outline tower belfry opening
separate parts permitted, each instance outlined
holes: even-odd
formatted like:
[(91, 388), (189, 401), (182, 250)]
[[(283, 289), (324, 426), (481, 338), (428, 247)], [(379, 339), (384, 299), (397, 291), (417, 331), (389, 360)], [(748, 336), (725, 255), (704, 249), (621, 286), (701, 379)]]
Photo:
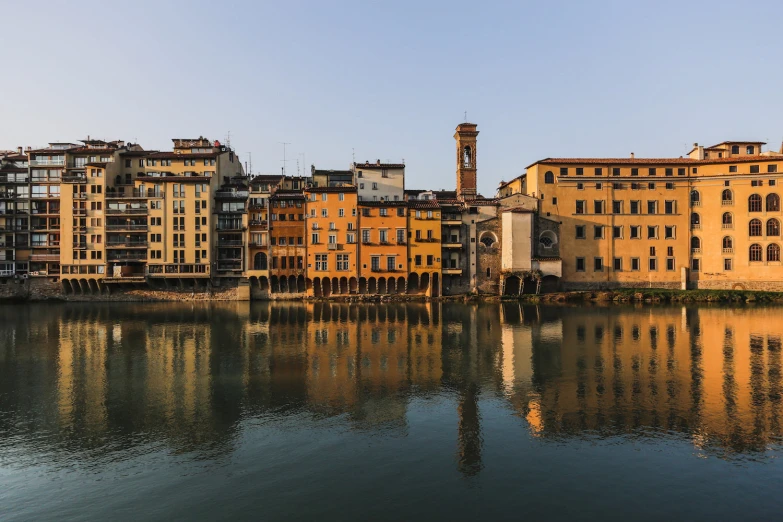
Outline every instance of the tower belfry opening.
[(477, 137), (479, 133), (476, 124), (468, 123), (462, 123), (457, 126), (454, 137), (456, 141), (457, 149), (457, 197), (462, 200), (469, 199), (475, 199), (477, 192), (477, 168), (476, 153)]

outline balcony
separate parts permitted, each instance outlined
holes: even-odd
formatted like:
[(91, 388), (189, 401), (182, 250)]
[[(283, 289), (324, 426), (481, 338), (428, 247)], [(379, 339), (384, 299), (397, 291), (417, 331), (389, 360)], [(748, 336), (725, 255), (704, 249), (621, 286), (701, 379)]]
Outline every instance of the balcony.
[(119, 250), (117, 251), (111, 251), (107, 252), (107, 261), (142, 261), (147, 259), (147, 251), (125, 251)]
[(442, 273), (445, 275), (461, 275), (462, 273), (462, 269), (460, 268), (444, 268), (446, 267), (442, 268)]
[(327, 249), (330, 250), (342, 250), (342, 245), (341, 245), (334, 243), (328, 243), (327, 245)]
[(228, 200), (247, 200), (249, 197), (249, 190), (218, 190), (214, 192), (215, 199)]
[(107, 249), (112, 248), (112, 249), (123, 248), (147, 248), (149, 243), (145, 240), (142, 241), (138, 240), (131, 240), (119, 241), (113, 240), (115, 241), (107, 241), (106, 246)]
[(34, 241), (31, 243), (32, 247), (37, 248), (45, 247), (46, 248), (59, 248), (60, 244), (60, 241), (56, 240), (52, 240), (54, 241)]
[(722, 200), (722, 206), (733, 206), (733, 200)]
[(213, 209), (213, 213), (220, 214), (244, 214), (248, 212), (247, 208), (243, 207), (239, 208), (228, 208), (228, 209), (217, 207)]
[(265, 220), (251, 220), (249, 223), (251, 230), (267, 230), (268, 228), (268, 222)]
[(691, 248), (691, 253), (694, 254), (701, 254), (702, 251), (701, 248)]
[[(7, 270), (3, 269), (4, 270), (0, 270), (0, 277), (10, 277), (15, 275), (15, 271), (16, 270), (12, 269)], [(8, 261), (13, 261), (11, 260), (5, 260)]]
[(205, 264), (167, 264), (165, 265), (160, 264), (156, 265), (147, 265), (147, 277), (209, 277), (210, 270), (210, 266)]
[(242, 272), (242, 264), (241, 260), (218, 260), (217, 265), (217, 272)]
[(17, 199), (18, 195), (16, 193), (12, 192), (0, 192), (0, 200), (13, 200)]
[(247, 228), (240, 223), (219, 223), (215, 226), (217, 231), (231, 231), (238, 232), (245, 231)]
[(699, 223), (692, 223), (691, 225), (691, 229), (694, 230), (700, 230), (701, 228), (701, 224)]
[(244, 245), (244, 241), (240, 240), (230, 239), (232, 240), (226, 239), (221, 239), (219, 238), (217, 242), (217, 247), (241, 247)]
[(135, 207), (129, 208), (105, 208), (105, 215), (144, 215), (148, 214), (148, 207)]
[(106, 231), (146, 231), (148, 226), (145, 224), (136, 224), (127, 223), (123, 224), (107, 224), (105, 227)]
[(441, 243), (443, 248), (452, 249), (460, 249), (463, 247), (462, 243), (452, 240), (450, 241), (445, 243)]
[(86, 175), (80, 174), (69, 174), (62, 176), (62, 183), (69, 184), (82, 184), (87, 182)]
[(74, 243), (73, 242), (72, 247), (74, 250), (85, 250), (88, 248), (87, 247), (86, 243)]
[(30, 255), (30, 260), (34, 262), (60, 262), (60, 254), (53, 254), (49, 253), (43, 254), (34, 253)]
[(732, 223), (723, 223), (722, 225), (722, 229), (726, 230), (727, 229), (733, 229), (734, 227)]
[(692, 200), (691, 202), (691, 206), (694, 207), (700, 207), (701, 205), (701, 200)]
[(86, 209), (77, 208), (73, 208), (72, 211), (72, 215), (75, 216), (86, 216), (87, 211), (86, 210)]
[(165, 194), (161, 191), (156, 191), (153, 189), (147, 189), (146, 191), (136, 190), (129, 191), (121, 190), (113, 190), (107, 189), (105, 196), (106, 199), (137, 199), (158, 198), (162, 198)]
[(86, 200), (87, 198), (87, 193), (85, 192), (78, 192), (72, 194), (74, 200), (75, 199), (82, 200)]
[(248, 245), (250, 246), (248, 247), (259, 248), (265, 248), (267, 247), (267, 243), (259, 241), (251, 241)]
[(31, 167), (36, 166), (65, 166), (65, 161), (64, 157), (60, 159), (33, 159), (29, 160), (29, 164)]
[(734, 249), (732, 248), (723, 248), (722, 251), (723, 254), (732, 254), (734, 253)]
[[(460, 226), (463, 224), (462, 223), (461, 219), (445, 218), (441, 221), (441, 225), (448, 226)], [(426, 218), (420, 218), (423, 219), (428, 219)], [(435, 218), (431, 218), (429, 219), (433, 219)]]

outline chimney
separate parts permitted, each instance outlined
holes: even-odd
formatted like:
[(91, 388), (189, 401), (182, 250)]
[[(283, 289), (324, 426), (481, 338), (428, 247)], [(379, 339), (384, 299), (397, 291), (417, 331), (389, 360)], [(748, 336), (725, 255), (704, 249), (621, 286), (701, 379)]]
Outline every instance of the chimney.
[(379, 159), (377, 159), (376, 164), (378, 166), (382, 165), (381, 164), (381, 160)]
[(17, 154), (20, 155), (22, 154), (23, 148), (20, 146), (18, 146), (17, 149)]
[(634, 152), (631, 152), (630, 154), (630, 158), (633, 159), (635, 158), (635, 156)]
[(31, 146), (27, 146), (26, 148), (26, 152), (30, 152), (32, 150)]

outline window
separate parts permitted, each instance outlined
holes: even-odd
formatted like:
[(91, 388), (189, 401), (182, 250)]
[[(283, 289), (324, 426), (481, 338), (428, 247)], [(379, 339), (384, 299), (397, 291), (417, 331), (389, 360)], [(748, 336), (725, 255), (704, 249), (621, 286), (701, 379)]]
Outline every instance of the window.
[(631, 171), (631, 176), (638, 176), (638, 168), (632, 168)]
[(732, 173), (737, 173), (737, 166), (735, 165), (731, 165), (733, 166), (729, 166), (729, 172)]
[(650, 258), (648, 263), (649, 271), (657, 271), (657, 258)]
[(758, 262), (762, 261), (762, 247), (758, 244), (752, 244), (749, 249), (749, 261), (754, 262)]
[(433, 255), (427, 255), (426, 260), (427, 266), (431, 266), (433, 265), (434, 257)]
[(616, 239), (622, 239), (623, 235), (623, 227), (621, 226), (613, 226), (613, 238)]
[(733, 216), (731, 213), (727, 212), (722, 214), (722, 228), (725, 229), (732, 229), (733, 227)]
[(655, 183), (651, 182), (649, 183), (648, 184), (648, 189), (650, 190), (654, 190), (656, 188)]
[(758, 237), (762, 236), (762, 224), (761, 220), (757, 219), (752, 219), (749, 224), (749, 236), (754, 237)]
[(640, 269), (640, 260), (641, 259), (633, 257), (635, 258), (631, 258), (631, 270), (634, 271), (639, 271)]
[(613, 168), (612, 169), (612, 176), (620, 176), (620, 168), (615, 168), (617, 167)]
[(726, 206), (727, 205), (731, 205), (733, 202), (733, 194), (731, 190), (729, 189), (723, 189), (721, 197), (722, 205)]
[(733, 145), (731, 148), (731, 154), (739, 154), (740, 150), (739, 146), (737, 145)]
[(701, 202), (700, 197), (700, 193), (696, 190), (692, 190), (690, 196), (691, 205), (694, 206), (700, 206)]
[(602, 188), (602, 183), (596, 183), (595, 186), (596, 190), (601, 190)]
[(691, 228), (694, 229), (700, 229), (701, 227), (700, 219), (700, 215), (697, 213), (692, 213), (691, 216)]
[(631, 201), (630, 204), (630, 213), (633, 214), (639, 214), (640, 212), (640, 201)]
[(576, 170), (576, 175), (578, 176), (582, 176), (583, 174), (583, 168), (579, 167), (577, 167)]
[(729, 236), (725, 236), (722, 240), (722, 252), (725, 253), (733, 253), (733, 238)]
[(776, 212), (780, 211), (780, 199), (778, 195), (774, 193), (771, 193), (766, 196), (766, 212)]
[(576, 203), (576, 214), (585, 214), (586, 201), (582, 200), (577, 200)]
[(678, 176), (684, 176), (686, 173), (686, 169), (684, 168), (678, 168)]
[(554, 184), (554, 176), (553, 172), (549, 171), (548, 170), (545, 174), (544, 179), (545, 184)]
[(769, 173), (773, 173), (777, 172), (777, 165), (775, 164), (768, 164), (767, 167), (767, 172)]
[(665, 188), (668, 190), (674, 190), (674, 183), (668, 182), (665, 184)]
[(604, 269), (603, 258), (601, 257), (595, 257), (594, 260), (594, 271), (597, 272), (602, 272)]
[(586, 237), (586, 227), (583, 225), (577, 225), (576, 228), (576, 236), (575, 234), (576, 239), (585, 239)]
[(693, 258), (691, 261), (691, 271), (696, 272), (700, 271), (700, 259), (698, 258)]
[(763, 186), (763, 180), (751, 180), (751, 186), (754, 187), (759, 187)]
[(671, 257), (674, 256), (674, 247), (669, 246), (668, 248), (667, 246), (667, 256)]
[(750, 168), (750, 173), (758, 173), (760, 172), (760, 168), (759, 165), (751, 165)]
[(631, 225), (630, 228), (630, 238), (633, 239), (641, 239), (641, 226), (637, 225)]
[(656, 168), (649, 168), (648, 171), (648, 175), (651, 176), (655, 176), (656, 174)]
[(315, 257), (316, 261), (315, 266), (316, 271), (328, 271), (328, 254), (316, 254)]
[(563, 176), (567, 176), (568, 174), (568, 168), (564, 167), (561, 167), (560, 170), (560, 175)]
[(604, 208), (604, 201), (602, 200), (595, 200), (594, 203), (594, 213), (597, 214), (603, 214)]
[(748, 206), (749, 212), (762, 212), (762, 197), (758, 194), (752, 194), (748, 200)]
[(557, 197), (553, 197), (552, 199), (552, 203), (553, 205), (557, 205)]
[(415, 267), (416, 266), (421, 266), (422, 258), (422, 256), (420, 255), (415, 255), (414, 260)]
[(766, 236), (780, 236), (780, 223), (776, 218), (772, 218), (767, 220), (766, 227)]
[(695, 236), (691, 238), (691, 249), (692, 253), (700, 253), (701, 249), (701, 241), (699, 237)]
[(614, 200), (612, 203), (612, 212), (615, 214), (622, 214), (622, 204), (623, 202), (618, 200)]
[(670, 215), (675, 213), (676, 211), (676, 201), (672, 200), (668, 200), (666, 201), (665, 202), (665, 214), (669, 214)]
[(651, 215), (657, 214), (657, 201), (647, 201), (647, 213)]
[(576, 271), (579, 272), (584, 272), (585, 270), (585, 258), (581, 257), (577, 257), (576, 260)]
[(767, 246), (767, 262), (780, 262), (780, 248), (777, 244), (773, 243)]
[(603, 239), (604, 237), (604, 227), (601, 225), (595, 225), (594, 228), (594, 239)]
[(344, 201), (345, 198), (345, 194), (343, 193), (339, 193), (338, 196), (338, 200), (340, 201)]
[(577, 190), (583, 190), (584, 188), (584, 184), (582, 183), (577, 183)]
[(378, 190), (378, 186), (377, 182), (373, 182), (372, 185), (372, 190)]
[(733, 267), (732, 259), (730, 258), (725, 258), (723, 261), (724, 271), (731, 271)]
[(618, 272), (623, 270), (622, 269), (622, 258), (615, 257), (613, 260), (613, 270)]
[(673, 176), (673, 169), (671, 168), (665, 168), (665, 176), (669, 177)]
[(675, 239), (675, 233), (676, 227), (674, 226), (665, 226), (665, 239)]
[(746, 147), (746, 153), (750, 155), (753, 154), (754, 154), (755, 148), (754, 146), (750, 145)]
[(667, 258), (666, 261), (666, 270), (669, 271), (674, 271), (675, 269), (675, 262), (674, 258)]
[(776, 186), (776, 180), (774, 179), (772, 179), (768, 181), (768, 185), (772, 187), (772, 186)]
[(339, 271), (348, 271), (349, 267), (348, 254), (336, 254), (336, 269)]

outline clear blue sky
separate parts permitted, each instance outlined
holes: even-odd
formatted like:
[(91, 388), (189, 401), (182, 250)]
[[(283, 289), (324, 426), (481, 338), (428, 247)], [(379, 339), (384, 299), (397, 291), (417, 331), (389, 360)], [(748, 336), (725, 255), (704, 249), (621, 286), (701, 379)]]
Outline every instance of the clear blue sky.
[(355, 148), (356, 159), (406, 160), (408, 188), (453, 188), (456, 149), (451, 135), (464, 114), (479, 127), (479, 190), (491, 196), (498, 182), (519, 175), (527, 164), (546, 156), (680, 156), (696, 141), (709, 144), (727, 139), (761, 139), (777, 150), (783, 138), (779, 22), (783, 16), (783, 2), (458, 2), (288, 2), (45, 2), (0, 0), (0, 44), (5, 67), (0, 86), (0, 149), (91, 137), (139, 141), (145, 148), (170, 149), (170, 138), (204, 135), (222, 141), (230, 130), (233, 147), (245, 158), (252, 151), (254, 172), (280, 172), (283, 141), (290, 142), (288, 157), (295, 160), (301, 152), (320, 168), (347, 168)]

